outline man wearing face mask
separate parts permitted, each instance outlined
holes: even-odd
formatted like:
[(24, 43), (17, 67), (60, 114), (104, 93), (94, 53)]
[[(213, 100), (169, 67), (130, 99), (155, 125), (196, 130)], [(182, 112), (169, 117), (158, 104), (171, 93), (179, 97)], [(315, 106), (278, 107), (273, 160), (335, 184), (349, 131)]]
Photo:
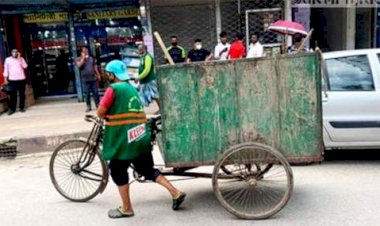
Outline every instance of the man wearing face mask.
[(84, 87), (85, 91), (86, 101), (87, 108), (86, 111), (87, 112), (91, 111), (91, 93), (93, 95), (96, 107), (97, 108), (99, 104), (99, 96), (98, 91), (97, 80), (101, 80), (101, 77), (96, 64), (96, 60), (88, 54), (90, 53), (86, 47), (83, 47), (81, 52), (81, 56), (77, 58), (76, 63), (77, 67), (80, 69), (80, 73), (82, 77)]
[[(181, 63), (185, 62), (186, 54), (185, 49), (179, 45), (178, 44), (178, 40), (177, 36), (172, 36), (171, 39), (171, 45), (167, 50), (172, 59), (173, 59), (174, 63)], [(165, 56), (166, 63), (168, 63), (168, 61)]]
[(212, 56), (212, 54), (207, 50), (202, 48), (202, 42), (200, 39), (196, 39), (194, 42), (194, 49), (190, 50), (188, 54), (187, 63), (194, 62), (206, 61), (206, 62), (211, 60)]
[(154, 181), (167, 189), (172, 198), (172, 209), (177, 211), (185, 199), (186, 194), (176, 188), (161, 174), (159, 170), (155, 169), (152, 156), (150, 131), (146, 116), (137, 90), (127, 82), (128, 76), (125, 64), (119, 60), (113, 60), (107, 64), (105, 69), (108, 78), (112, 84), (108, 87), (97, 111), (98, 116), (102, 118), (108, 117), (105, 128), (102, 156), (103, 160), (110, 160), (109, 165), (111, 178), (118, 187), (119, 194), (123, 205), (114, 209), (109, 210), (108, 215), (111, 218), (119, 218), (134, 217), (134, 212), (130, 198), (128, 169), (132, 163), (137, 172), (148, 180)]
[(8, 113), (8, 115), (12, 115), (16, 111), (17, 99), (17, 92), (19, 96), (19, 106), (21, 112), (25, 112), (25, 97), (26, 79), (25, 70), (28, 66), (24, 59), (21, 55), (17, 49), (13, 49), (11, 53), (11, 57), (6, 58), (4, 65), (4, 71), (3, 75), (5, 79), (4, 80), (4, 84), (8, 84), (12, 87), (12, 91), (10, 93), (10, 103)]

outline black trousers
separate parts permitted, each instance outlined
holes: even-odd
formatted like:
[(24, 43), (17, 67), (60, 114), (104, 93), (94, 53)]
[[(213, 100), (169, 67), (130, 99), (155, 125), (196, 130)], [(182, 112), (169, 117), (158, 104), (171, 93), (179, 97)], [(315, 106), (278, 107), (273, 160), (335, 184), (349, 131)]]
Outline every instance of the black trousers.
[(20, 110), (23, 110), (25, 107), (25, 96), (26, 80), (22, 80), (12, 81), (12, 80), (8, 82), (13, 88), (12, 92), (8, 95), (10, 95), (10, 99), (9, 108), (11, 111), (16, 111), (17, 99), (19, 94), (19, 106)]
[(132, 163), (134, 168), (140, 175), (144, 176), (146, 180), (155, 181), (157, 177), (161, 175), (160, 171), (154, 168), (154, 164), (152, 155), (151, 151), (147, 153), (141, 154), (138, 158), (130, 160), (111, 160), (109, 164), (110, 174), (115, 184), (118, 186), (128, 185), (129, 181), (128, 169)]
[(92, 92), (92, 96), (93, 95), (96, 107), (97, 108), (99, 104), (99, 96), (97, 82), (95, 81), (88, 81), (84, 82), (84, 89), (86, 102), (87, 108), (91, 109), (91, 94)]

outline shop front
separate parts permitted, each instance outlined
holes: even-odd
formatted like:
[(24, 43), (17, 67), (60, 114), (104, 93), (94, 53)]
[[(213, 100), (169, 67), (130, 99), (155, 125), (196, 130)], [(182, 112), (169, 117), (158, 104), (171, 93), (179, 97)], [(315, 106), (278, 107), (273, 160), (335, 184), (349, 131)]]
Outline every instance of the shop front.
[[(141, 21), (140, 4), (138, 0), (110, 2), (106, 1), (102, 3), (89, 1), (84, 4), (68, 3), (64, 6), (50, 5), (49, 11), (44, 12), (36, 9), (34, 5), (13, 6), (11, 10), (2, 10), (4, 25), (5, 40), (3, 40), (4, 55), (8, 55), (9, 49), (20, 48), (17, 44), (17, 39), (21, 40), (21, 51), (29, 63), (28, 74), (28, 81), (32, 86), (36, 97), (44, 96), (70, 94), (77, 94), (79, 100), (83, 100), (83, 94), (80, 76), (74, 63), (76, 58), (80, 55), (80, 50), (84, 47), (88, 48), (91, 54), (96, 60), (100, 71), (104, 71), (105, 64), (113, 59), (120, 59), (130, 62), (137, 57), (135, 51), (137, 45), (143, 41), (144, 29)], [(12, 27), (17, 26), (21, 29), (19, 37), (15, 37)], [(107, 86), (104, 81), (99, 81), (100, 88)], [(15, 24), (14, 18), (19, 22)], [(0, 2), (0, 10), (3, 8)]]

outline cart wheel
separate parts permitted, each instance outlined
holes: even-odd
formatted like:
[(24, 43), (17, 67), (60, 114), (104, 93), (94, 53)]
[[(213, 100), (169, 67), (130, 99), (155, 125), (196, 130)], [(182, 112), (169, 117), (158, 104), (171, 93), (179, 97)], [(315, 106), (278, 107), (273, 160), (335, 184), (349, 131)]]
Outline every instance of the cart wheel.
[[(84, 149), (87, 147), (86, 141), (81, 139), (72, 139), (62, 143), (61, 145), (56, 148), (51, 157), (49, 169), (51, 181), (56, 189), (62, 196), (71, 201), (78, 202), (85, 202), (93, 198), (98, 194), (103, 192), (108, 182), (108, 166), (100, 157), (99, 152), (93, 153)], [(82, 154), (86, 155), (93, 160), (80, 161)]]
[(217, 163), (213, 172), (212, 180), (214, 192), (218, 200), (225, 209), (239, 218), (250, 219), (265, 219), (279, 212), (287, 203), (291, 195), (293, 188), (293, 175), (289, 164), (285, 158), (279, 152), (272, 148), (258, 143), (245, 143), (233, 147), (228, 150)]

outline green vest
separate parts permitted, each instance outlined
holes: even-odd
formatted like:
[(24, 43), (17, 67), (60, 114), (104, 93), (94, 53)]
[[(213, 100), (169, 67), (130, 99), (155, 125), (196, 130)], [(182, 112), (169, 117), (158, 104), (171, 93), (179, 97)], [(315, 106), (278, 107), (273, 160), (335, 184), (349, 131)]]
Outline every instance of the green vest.
[(103, 145), (103, 154), (102, 156), (104, 160), (109, 160), (113, 159), (122, 160), (127, 160), (134, 159), (140, 156), (140, 154), (149, 152), (151, 139), (150, 134), (150, 130), (142, 104), (141, 103), (139, 95), (136, 89), (128, 83), (124, 82), (111, 84), (115, 94), (114, 101), (108, 112), (107, 117), (110, 120), (106, 122)]
[(140, 57), (140, 63), (139, 67), (138, 72), (140, 75), (144, 70), (147, 65), (145, 64), (148, 57), (150, 61), (151, 59), (151, 64), (149, 69), (149, 73), (145, 78), (140, 81), (142, 84), (147, 83), (151, 81), (156, 79), (156, 74), (154, 66), (154, 60), (152, 56), (148, 53), (147, 53)]

